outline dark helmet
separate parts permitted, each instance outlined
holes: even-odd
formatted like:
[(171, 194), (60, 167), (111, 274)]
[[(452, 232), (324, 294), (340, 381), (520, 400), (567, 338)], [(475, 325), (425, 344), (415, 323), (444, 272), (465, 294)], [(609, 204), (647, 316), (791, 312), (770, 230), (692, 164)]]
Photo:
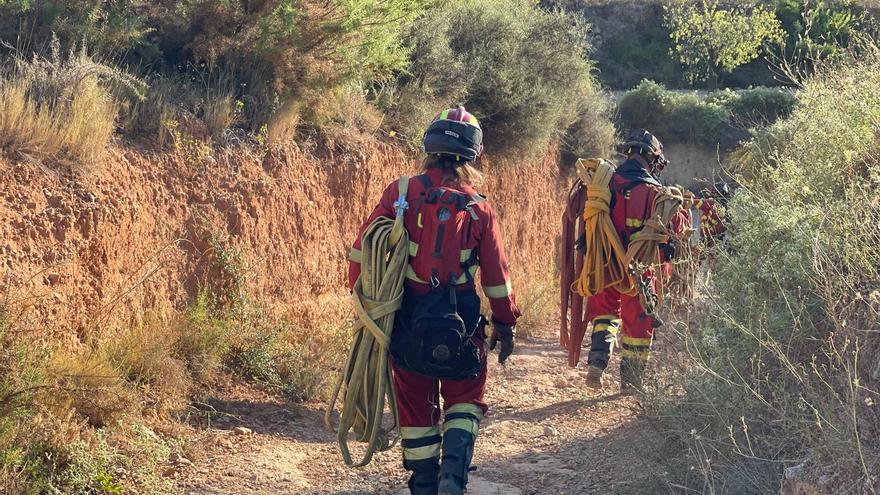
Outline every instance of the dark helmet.
[(426, 153), (432, 155), (446, 155), (473, 162), (483, 151), (482, 132), (479, 122), (474, 116), (467, 112), (463, 106), (459, 107), (445, 110), (438, 114), (426, 130), (423, 141), (423, 148)]
[(655, 175), (659, 175), (669, 163), (663, 152), (663, 144), (652, 134), (643, 128), (632, 132), (626, 142), (619, 146), (619, 151), (625, 154), (638, 153), (650, 158), (649, 162), (652, 168), (651, 173)]
[(646, 130), (642, 129), (632, 132), (627, 140), (620, 148), (623, 153), (631, 153), (638, 149), (640, 153), (658, 155), (662, 155), (663, 145), (655, 136)]
[(731, 194), (731, 191), (729, 186), (726, 182), (722, 181), (717, 181), (713, 186), (711, 191), (714, 197), (728, 198)]

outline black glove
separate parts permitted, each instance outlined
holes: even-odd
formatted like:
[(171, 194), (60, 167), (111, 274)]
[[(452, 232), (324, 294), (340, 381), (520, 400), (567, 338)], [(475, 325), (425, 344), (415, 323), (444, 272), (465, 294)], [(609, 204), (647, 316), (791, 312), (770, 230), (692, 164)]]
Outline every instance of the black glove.
[(493, 331), (489, 343), (489, 347), (490, 351), (494, 350), (499, 340), (501, 344), (499, 351), (498, 363), (503, 364), (514, 351), (515, 333), (515, 326), (504, 325), (492, 319)]
[(666, 243), (660, 244), (659, 247), (661, 251), (662, 255), (663, 261), (670, 261), (676, 258), (677, 250), (677, 245), (675, 240), (671, 239)]

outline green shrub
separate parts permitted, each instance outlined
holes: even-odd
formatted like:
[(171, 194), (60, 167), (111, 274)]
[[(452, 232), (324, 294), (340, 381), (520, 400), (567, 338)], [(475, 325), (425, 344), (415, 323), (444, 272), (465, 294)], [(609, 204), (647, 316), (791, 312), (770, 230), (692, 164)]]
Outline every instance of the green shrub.
[(607, 108), (591, 75), (592, 65), (587, 58), (587, 28), (582, 19), (559, 11), (543, 11), (531, 1), (469, 0), (451, 3), (429, 12), (416, 23), (410, 33), (408, 42), (412, 50), (409, 69), (397, 86), (386, 90), (384, 105), (391, 115), (391, 128), (417, 142), (430, 119), (442, 108), (461, 103), (478, 117), (486, 130), (485, 141), (490, 149), (501, 151), (530, 152), (543, 149), (551, 139), (562, 137), (588, 107), (594, 111), (592, 120), (598, 125), (581, 125), (576, 132), (581, 135), (593, 133), (582, 142), (598, 143), (598, 147), (588, 151), (594, 154), (604, 152), (611, 140), (610, 126), (605, 125)]
[[(656, 80), (673, 87), (682, 87), (687, 83), (680, 64), (669, 55), (672, 45), (668, 28), (661, 23), (648, 23), (643, 29), (609, 33), (594, 50), (599, 81), (613, 88), (632, 88), (645, 79)], [(647, 9), (644, 16), (652, 15)]]
[[(95, 52), (115, 57), (123, 54), (146, 63), (153, 62), (158, 56), (158, 46), (148, 40), (149, 27), (147, 21), (147, 10), (151, 3), (143, 0), (118, 0), (111, 2), (92, 0), (70, 0), (62, 2), (51, 0), (5, 0), (0, 3), (0, 39), (9, 42), (21, 40), (16, 46), (41, 52), (47, 49), (53, 37), (57, 36), (65, 48), (83, 43)], [(189, 2), (175, 2), (181, 4)]]
[(99, 430), (93, 442), (78, 441), (69, 446), (63, 468), (58, 474), (55, 483), (57, 490), (70, 495), (117, 494), (129, 493), (133, 487), (143, 493), (158, 494), (169, 494), (176, 493), (172, 480), (163, 477), (159, 471), (168, 460), (175, 446), (159, 437), (156, 433), (147, 427), (136, 423), (121, 423), (112, 427)]
[(637, 88), (624, 94), (618, 105), (619, 119), (621, 126), (626, 130), (645, 127), (665, 142), (684, 142), (710, 145), (723, 140), (726, 144), (737, 137), (729, 135), (730, 110), (723, 106), (704, 101), (696, 93), (671, 91), (659, 84), (649, 81), (643, 81)]
[(761, 87), (737, 91), (725, 90), (714, 92), (708, 95), (705, 101), (720, 105), (729, 109), (735, 124), (746, 126), (766, 125), (787, 117), (791, 114), (797, 100), (793, 91), (783, 89)]
[(789, 119), (778, 122), (737, 152), (737, 181), (743, 185), (728, 207), (733, 223), (727, 252), (719, 251), (710, 287), (707, 314), (695, 329), (681, 335), (688, 356), (672, 383), (685, 393), (660, 399), (658, 412), (665, 432), (679, 432), (670, 448), (688, 453), (685, 459), (663, 462), (674, 484), (714, 493), (778, 493), (784, 468), (803, 463), (809, 481), (830, 480), (836, 492), (869, 492), (877, 487), (880, 447), (873, 440), (880, 431), (880, 363), (878, 359), (880, 310), (880, 208), (876, 191), (880, 178), (880, 146), (875, 138), (880, 106), (880, 52), (876, 48), (860, 58), (849, 58), (808, 80)]
[(184, 362), (194, 380), (201, 383), (209, 383), (220, 369), (223, 360), (229, 351), (229, 339), (234, 329), (232, 321), (218, 316), (211, 302), (211, 297), (208, 291), (200, 290), (193, 304), (187, 311), (185, 316), (175, 323), (175, 329), (176, 341), (174, 345), (174, 355), (179, 359)]
[(783, 55), (788, 59), (799, 58), (803, 69), (810, 69), (808, 65), (840, 54), (849, 44), (852, 38), (856, 35), (864, 21), (854, 8), (851, 2), (835, 0), (776, 0), (775, 11), (787, 36)]
[(194, 133), (199, 139), (210, 138), (228, 145), (222, 137), (231, 126), (257, 133), (293, 101), (308, 109), (324, 100), (325, 92), (356, 82), (387, 79), (394, 70), (405, 69), (409, 50), (400, 41), (405, 28), (432, 0), (274, 0), (252, 3), (205, 0), (169, 0), (156, 3), (143, 0), (100, 1), (78, 0), (67, 2), (13, 0), (0, 3), (0, 39), (14, 44), (23, 26), (28, 26), (28, 41), (20, 48), (42, 54), (51, 49), (56, 32), (62, 49), (83, 45), (102, 55), (138, 69), (162, 88), (161, 105), (137, 105), (124, 120), (125, 131), (154, 133), (167, 119), (186, 120), (187, 113), (196, 117), (206, 127), (204, 135)]
[(231, 368), (242, 375), (270, 386), (300, 400), (323, 396), (327, 390), (328, 380), (335, 375), (329, 371), (343, 362), (347, 338), (342, 329), (327, 328), (307, 329), (285, 323), (254, 322), (246, 331), (239, 331), (232, 341), (228, 358)]
[(796, 97), (788, 90), (772, 88), (758, 88), (740, 91), (724, 90), (713, 92), (704, 97), (694, 92), (669, 90), (657, 83), (644, 80), (638, 87), (624, 94), (618, 105), (620, 126), (626, 129), (647, 128), (667, 142), (682, 142), (713, 146), (720, 144), (727, 150), (749, 136), (747, 131), (755, 126), (762, 127), (788, 115), (796, 102)]

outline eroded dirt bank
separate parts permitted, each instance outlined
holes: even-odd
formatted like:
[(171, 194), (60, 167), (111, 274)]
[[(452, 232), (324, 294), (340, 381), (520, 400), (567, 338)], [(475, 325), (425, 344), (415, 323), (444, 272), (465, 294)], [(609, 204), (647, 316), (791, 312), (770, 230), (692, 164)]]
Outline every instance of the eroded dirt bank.
[[(3, 163), (0, 167), (0, 272), (10, 306), (29, 308), (24, 314), (30, 324), (45, 330), (44, 336), (73, 344), (94, 332), (111, 332), (151, 312), (168, 313), (186, 308), (201, 284), (226, 284), (237, 268), (244, 274), (249, 295), (268, 305), (272, 313), (311, 328), (339, 321), (349, 309), (345, 288), (345, 262), (349, 244), (359, 224), (388, 182), (401, 174), (415, 172), (419, 163), (394, 147), (376, 143), (349, 153), (312, 152), (293, 146), (268, 153), (240, 152), (218, 154), (193, 164), (180, 154), (160, 154), (124, 148), (112, 149), (103, 163), (89, 165), (89, 172), (75, 176), (30, 163)], [(484, 158), (482, 162), (488, 176), (482, 190), (493, 201), (500, 216), (517, 287), (527, 293), (527, 280), (545, 280), (552, 262), (564, 186), (559, 178), (556, 154), (551, 152), (538, 159), (513, 163)], [(243, 266), (227, 266), (241, 259)]]

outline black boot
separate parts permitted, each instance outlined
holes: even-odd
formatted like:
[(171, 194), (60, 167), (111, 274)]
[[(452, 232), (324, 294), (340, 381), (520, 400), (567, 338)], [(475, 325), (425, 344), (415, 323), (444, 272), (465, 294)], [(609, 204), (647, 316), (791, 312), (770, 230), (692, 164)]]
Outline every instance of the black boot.
[(621, 382), (621, 393), (624, 395), (634, 395), (644, 393), (644, 376), (647, 366), (647, 362), (641, 360), (625, 358), (621, 360), (620, 368)]
[(440, 459), (436, 457), (419, 460), (404, 460), (404, 469), (412, 471), (408, 484), (411, 495), (437, 495), (438, 491), (438, 480), (440, 469)]
[(457, 428), (451, 428), (443, 435), (442, 452), (442, 462), (440, 476), (439, 495), (461, 495), (465, 492), (470, 464), (472, 459), (475, 439), (473, 434), (465, 430)]

